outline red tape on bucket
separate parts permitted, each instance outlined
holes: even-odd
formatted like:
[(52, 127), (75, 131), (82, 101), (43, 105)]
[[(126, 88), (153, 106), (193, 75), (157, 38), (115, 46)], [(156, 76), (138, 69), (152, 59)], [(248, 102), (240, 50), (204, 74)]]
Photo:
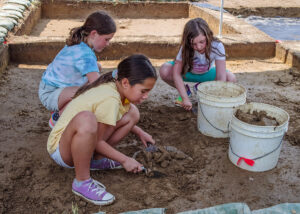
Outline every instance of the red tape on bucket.
[(255, 161), (251, 159), (248, 159), (243, 157), (239, 157), (238, 162), (237, 160), (237, 165), (239, 165), (243, 159), (244, 161), (244, 162), (250, 166), (253, 166), (255, 163)]

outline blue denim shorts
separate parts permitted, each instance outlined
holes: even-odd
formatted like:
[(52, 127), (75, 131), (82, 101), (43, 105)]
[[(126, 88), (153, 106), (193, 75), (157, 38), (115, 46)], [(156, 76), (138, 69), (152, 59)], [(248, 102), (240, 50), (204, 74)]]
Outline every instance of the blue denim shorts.
[(56, 150), (55, 151), (55, 152), (50, 155), (53, 160), (59, 165), (66, 168), (75, 168), (73, 167), (72, 167), (66, 164), (63, 160), (60, 153), (59, 149), (59, 145), (58, 145)]
[(53, 111), (59, 111), (58, 106), (58, 100), (59, 96), (64, 88), (59, 88), (49, 85), (45, 84), (41, 79), (39, 87), (39, 97), (41, 102), (48, 110)]

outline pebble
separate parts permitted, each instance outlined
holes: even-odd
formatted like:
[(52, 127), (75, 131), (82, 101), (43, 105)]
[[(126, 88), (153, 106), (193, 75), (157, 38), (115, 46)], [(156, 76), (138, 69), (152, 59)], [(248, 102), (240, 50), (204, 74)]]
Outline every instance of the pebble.
[(80, 201), (79, 204), (80, 207), (85, 207), (87, 203), (84, 201)]

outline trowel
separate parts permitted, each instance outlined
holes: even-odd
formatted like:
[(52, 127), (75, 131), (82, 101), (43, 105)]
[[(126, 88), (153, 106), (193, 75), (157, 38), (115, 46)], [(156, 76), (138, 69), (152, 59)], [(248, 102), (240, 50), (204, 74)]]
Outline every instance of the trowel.
[(147, 177), (154, 178), (160, 178), (165, 176), (167, 175), (163, 173), (155, 170), (152, 170), (148, 168), (146, 168), (142, 166), (142, 172), (144, 172)]
[(147, 144), (147, 147), (145, 149), (146, 152), (156, 152), (158, 150), (157, 147), (149, 142), (145, 143)]

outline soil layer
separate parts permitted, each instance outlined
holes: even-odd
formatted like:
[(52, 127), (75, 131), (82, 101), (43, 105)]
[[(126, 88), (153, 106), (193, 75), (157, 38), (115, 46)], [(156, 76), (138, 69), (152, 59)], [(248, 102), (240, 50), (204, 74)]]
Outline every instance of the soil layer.
[[(39, 81), (45, 66), (22, 65), (11, 65), (5, 74), (0, 78), (0, 131), (0, 213), (70, 213), (72, 204), (77, 204), (80, 213), (93, 213), (99, 211), (113, 213), (157, 207), (163, 207), (168, 208), (167, 213), (171, 213), (207, 207), (230, 202), (245, 202), (253, 209), (265, 208), (279, 203), (300, 201), (300, 171), (299, 167), (300, 153), (299, 129), (300, 125), (300, 94), (299, 71), (291, 69), (275, 59), (261, 60), (249, 60), (227, 61), (228, 69), (236, 73), (240, 84), (247, 88), (247, 97), (250, 102), (262, 102), (277, 106), (286, 110), (290, 116), (289, 129), (285, 137), (278, 164), (274, 169), (261, 173), (249, 172), (236, 167), (228, 160), (228, 139), (216, 139), (204, 136), (197, 129), (197, 115), (174, 106), (173, 101), (178, 96), (177, 92), (159, 79), (148, 100), (139, 106), (141, 114), (139, 126), (152, 134), (158, 146), (173, 146), (180, 152), (179, 156), (170, 153), (163, 158), (169, 162), (164, 165), (162, 161), (155, 162), (156, 169), (167, 175), (160, 178), (147, 177), (144, 173), (138, 174), (128, 173), (124, 170), (106, 171), (92, 171), (90, 176), (106, 185), (108, 191), (116, 196), (116, 202), (110, 206), (104, 207), (95, 206), (82, 200), (71, 192), (71, 184), (74, 177), (74, 170), (67, 169), (60, 167), (51, 160), (46, 150), (46, 143), (49, 132), (48, 121), (50, 113), (41, 105), (37, 95)], [(128, 155), (133, 156), (136, 152), (144, 150), (139, 140), (131, 134), (119, 144), (118, 149)], [(116, 62), (102, 62), (103, 67), (108, 70), (116, 66)], [(196, 97), (193, 102), (196, 106)], [(163, 63), (159, 61), (156, 65)]]

